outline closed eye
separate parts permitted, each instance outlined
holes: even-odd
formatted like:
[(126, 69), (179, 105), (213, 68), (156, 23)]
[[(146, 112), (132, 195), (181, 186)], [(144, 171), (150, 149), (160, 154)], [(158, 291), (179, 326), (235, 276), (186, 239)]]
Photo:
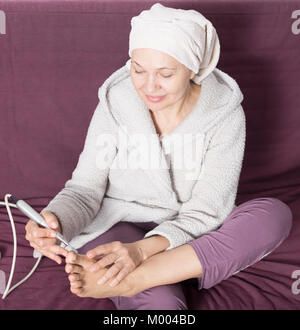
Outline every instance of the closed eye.
[[(161, 77), (167, 78), (171, 78), (169, 77), (174, 76), (172, 74), (168, 76), (161, 75), (163, 76)], [(143, 72), (142, 71), (140, 72), (135, 70), (134, 72), (138, 74), (142, 74)]]

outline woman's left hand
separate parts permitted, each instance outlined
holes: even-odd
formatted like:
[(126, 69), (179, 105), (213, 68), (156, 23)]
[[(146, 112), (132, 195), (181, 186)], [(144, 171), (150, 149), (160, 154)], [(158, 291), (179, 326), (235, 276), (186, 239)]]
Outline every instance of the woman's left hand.
[(123, 243), (119, 241), (115, 241), (113, 242), (101, 245), (93, 249), (88, 251), (86, 254), (88, 258), (93, 258), (99, 255), (103, 254), (104, 256), (91, 266), (90, 266), (89, 270), (92, 272), (96, 272), (105, 267), (109, 265), (113, 264), (102, 277), (98, 280), (98, 284), (104, 284), (108, 280), (115, 276), (116, 276), (113, 281), (108, 284), (113, 287), (114, 287), (122, 280), (131, 272), (143, 262), (144, 258), (141, 250), (135, 242), (131, 243)]

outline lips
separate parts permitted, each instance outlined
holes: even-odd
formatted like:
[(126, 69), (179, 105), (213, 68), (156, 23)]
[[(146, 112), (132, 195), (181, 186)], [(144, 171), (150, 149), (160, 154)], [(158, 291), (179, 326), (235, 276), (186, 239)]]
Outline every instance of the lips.
[(155, 102), (153, 103), (159, 102), (167, 95), (154, 97), (152, 96), (146, 95), (147, 99), (151, 102)]

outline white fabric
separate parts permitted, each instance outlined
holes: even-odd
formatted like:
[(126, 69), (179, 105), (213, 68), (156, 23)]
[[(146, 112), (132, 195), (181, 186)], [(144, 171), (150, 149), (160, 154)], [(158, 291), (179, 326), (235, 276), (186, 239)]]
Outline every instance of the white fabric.
[[(212, 72), (217, 65), (220, 53), (220, 45), (217, 33), (211, 22), (198, 12), (194, 10), (185, 10), (166, 7), (159, 3), (155, 3), (150, 10), (145, 10), (131, 19), (131, 31), (129, 37), (129, 57), (132, 57), (132, 51), (137, 48), (152, 48), (163, 52), (171, 56), (191, 70), (197, 75), (192, 79), (196, 84), (200, 84), (202, 80)], [(129, 59), (126, 63), (127, 68), (130, 69), (130, 65), (131, 59)]]

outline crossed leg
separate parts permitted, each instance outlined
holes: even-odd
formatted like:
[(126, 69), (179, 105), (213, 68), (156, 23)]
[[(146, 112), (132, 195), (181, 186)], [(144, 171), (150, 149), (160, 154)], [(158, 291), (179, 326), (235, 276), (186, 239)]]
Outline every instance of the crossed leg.
[[(115, 304), (118, 309), (186, 309), (186, 302), (179, 282), (191, 278), (198, 278), (199, 289), (212, 287), (232, 275), (255, 263), (278, 247), (286, 238), (291, 230), (292, 222), (292, 214), (290, 208), (277, 198), (257, 198), (244, 203), (231, 212), (218, 230), (210, 232), (189, 243), (155, 255), (148, 259), (127, 276), (123, 288), (119, 287), (124, 280), (117, 286), (113, 288), (107, 286), (105, 293)], [(81, 271), (81, 281), (86, 294), (97, 296), (97, 291), (90, 282), (95, 280), (87, 277)], [(73, 264), (85, 268), (85, 261), (79, 256)], [(125, 230), (121, 231), (126, 236), (115, 238), (124, 242), (129, 240)], [(135, 239), (140, 239), (145, 235), (142, 229)], [(135, 226), (129, 226), (133, 229), (138, 230)], [(113, 240), (107, 237), (108, 241)], [(91, 247), (87, 246), (86, 251)]]

